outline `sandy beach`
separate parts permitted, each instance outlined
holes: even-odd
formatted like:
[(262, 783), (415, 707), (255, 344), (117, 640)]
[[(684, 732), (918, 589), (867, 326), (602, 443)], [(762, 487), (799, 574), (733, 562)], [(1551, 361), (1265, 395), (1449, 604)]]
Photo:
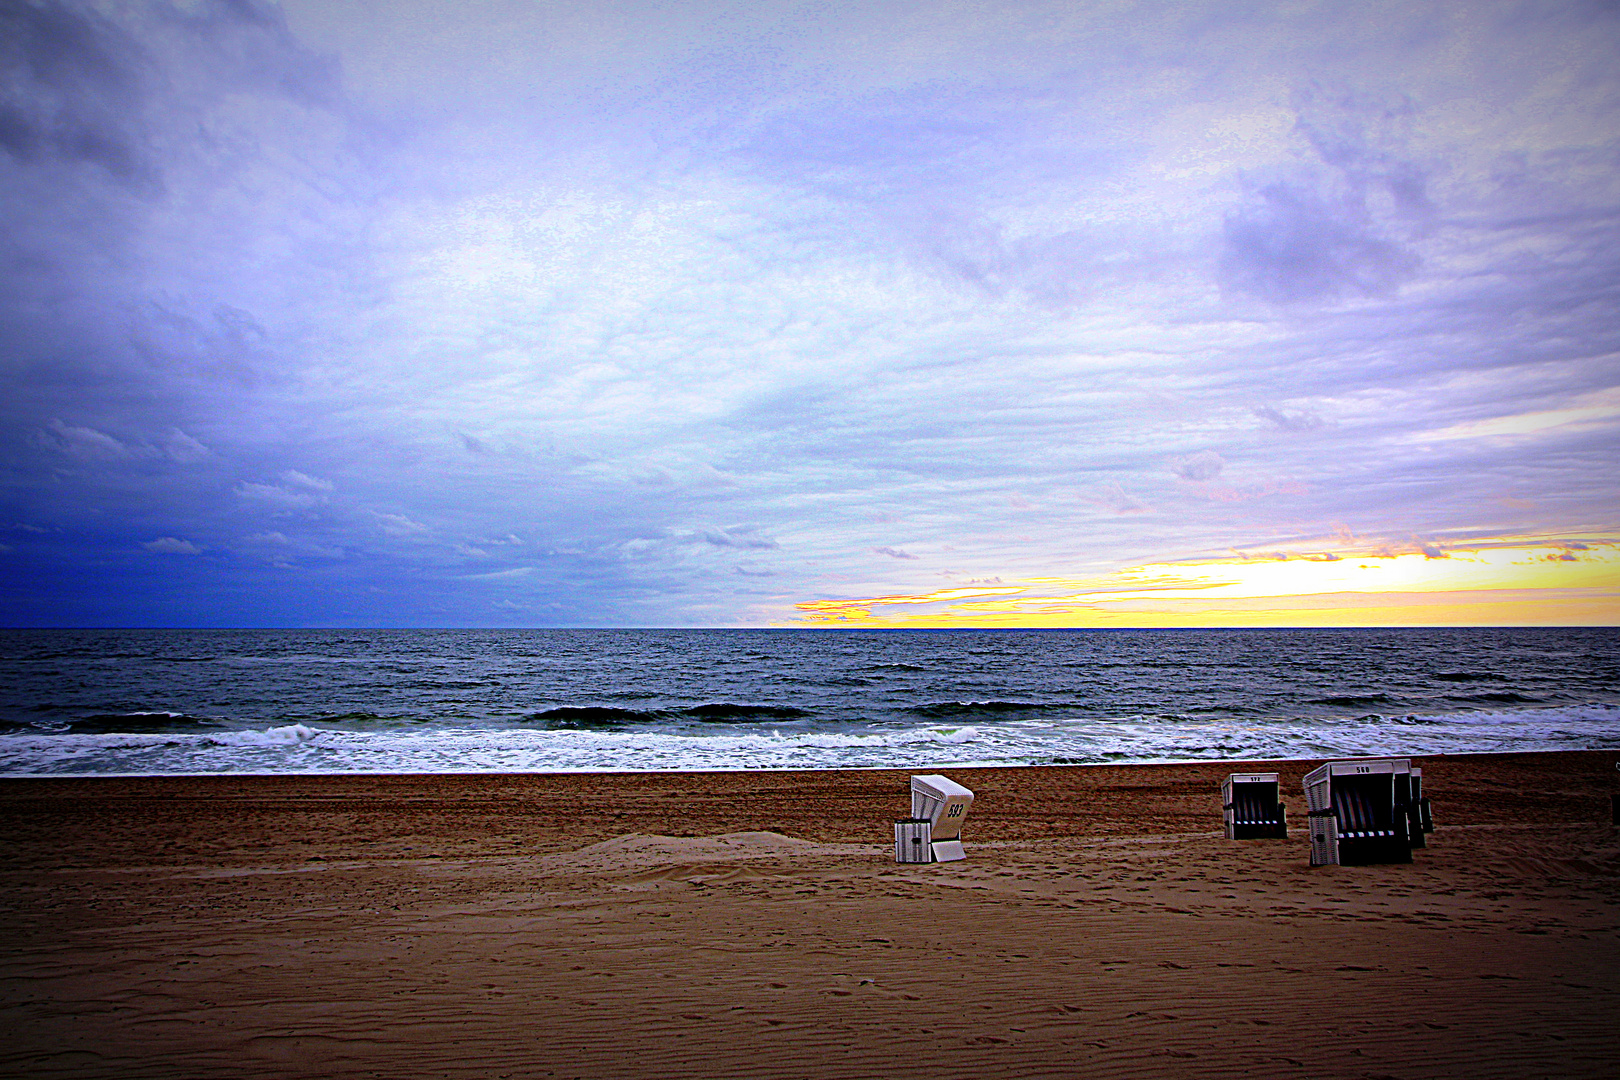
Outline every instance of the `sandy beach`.
[[(1309, 868), (1299, 779), (1314, 762), (947, 770), (978, 795), (964, 833), (970, 858), (950, 865), (894, 864), (891, 819), (907, 814), (907, 772), (756, 772), (642, 774), (11, 779), (0, 781), (4, 974), (0, 1074), (33, 1077), (1040, 1077), (1275, 1076), (1371, 1078), (1614, 1077), (1620, 1051), (1620, 831), (1609, 823), (1616, 752), (1418, 758), (1439, 827), (1410, 865)], [(1292, 831), (1289, 840), (1227, 841), (1220, 837), (1218, 780), (1237, 768), (1281, 771)]]

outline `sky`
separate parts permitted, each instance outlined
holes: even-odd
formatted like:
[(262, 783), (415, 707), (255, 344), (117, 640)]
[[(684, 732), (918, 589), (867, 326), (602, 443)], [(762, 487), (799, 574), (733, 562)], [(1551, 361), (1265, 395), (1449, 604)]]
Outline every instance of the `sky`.
[(519, 0), (0, 0), (0, 626), (1263, 626), (1605, 624), (1620, 622), (1620, 10), (1614, 2), (816, 2), (676, 3)]

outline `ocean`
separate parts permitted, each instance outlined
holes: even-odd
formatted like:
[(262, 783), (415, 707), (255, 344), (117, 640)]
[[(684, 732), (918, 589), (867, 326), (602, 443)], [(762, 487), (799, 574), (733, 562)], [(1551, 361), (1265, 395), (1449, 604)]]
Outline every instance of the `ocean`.
[(1614, 628), (1058, 631), (592, 630), (0, 630), (0, 775), (314, 773), (887, 768), (1401, 755), (1620, 748), (1620, 630)]

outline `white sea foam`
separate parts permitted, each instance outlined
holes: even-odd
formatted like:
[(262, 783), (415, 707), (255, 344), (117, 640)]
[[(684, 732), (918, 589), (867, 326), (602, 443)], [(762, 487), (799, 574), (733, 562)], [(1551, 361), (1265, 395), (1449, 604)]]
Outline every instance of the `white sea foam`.
[(940, 761), (938, 748), (972, 743), (978, 736), (975, 728), (927, 728), (881, 733), (822, 732), (679, 735), (647, 731), (600, 731), (460, 728), (425, 731), (324, 731), (297, 724), (272, 729), (201, 734), (13, 736), (0, 740), (0, 774), (71, 772), (386, 771), (441, 771), (490, 770), (563, 771), (769, 767), (868, 767), (891, 764), (898, 759)]
[(201, 736), (208, 743), (221, 746), (258, 746), (293, 745), (315, 739), (321, 732), (301, 724), (293, 724), (264, 730), (246, 730), (226, 732)]
[(1162, 721), (1147, 719), (1065, 721), (1020, 719), (963, 725), (872, 726), (826, 730), (714, 731), (628, 729), (588, 730), (504, 726), (347, 730), (291, 724), (259, 729), (182, 733), (11, 735), (0, 737), (0, 774), (101, 773), (591, 771), (689, 770), (759, 768), (911, 768), (967, 764), (1340, 757), (1620, 747), (1620, 707), (1587, 705), (1389, 718)]

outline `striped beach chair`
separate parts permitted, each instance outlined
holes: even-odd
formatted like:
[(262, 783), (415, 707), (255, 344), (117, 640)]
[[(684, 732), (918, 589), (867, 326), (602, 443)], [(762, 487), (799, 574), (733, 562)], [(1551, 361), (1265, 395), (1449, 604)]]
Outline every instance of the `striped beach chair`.
[(1286, 808), (1279, 800), (1278, 773), (1264, 773), (1232, 773), (1221, 785), (1225, 835), (1226, 839), (1287, 838)]
[[(1405, 759), (1381, 759), (1377, 760), (1328, 762), (1304, 776), (1304, 785), (1309, 817), (1312, 866), (1411, 862), (1410, 791), (1410, 762)], [(1401, 777), (1403, 799), (1397, 800), (1397, 776)]]

